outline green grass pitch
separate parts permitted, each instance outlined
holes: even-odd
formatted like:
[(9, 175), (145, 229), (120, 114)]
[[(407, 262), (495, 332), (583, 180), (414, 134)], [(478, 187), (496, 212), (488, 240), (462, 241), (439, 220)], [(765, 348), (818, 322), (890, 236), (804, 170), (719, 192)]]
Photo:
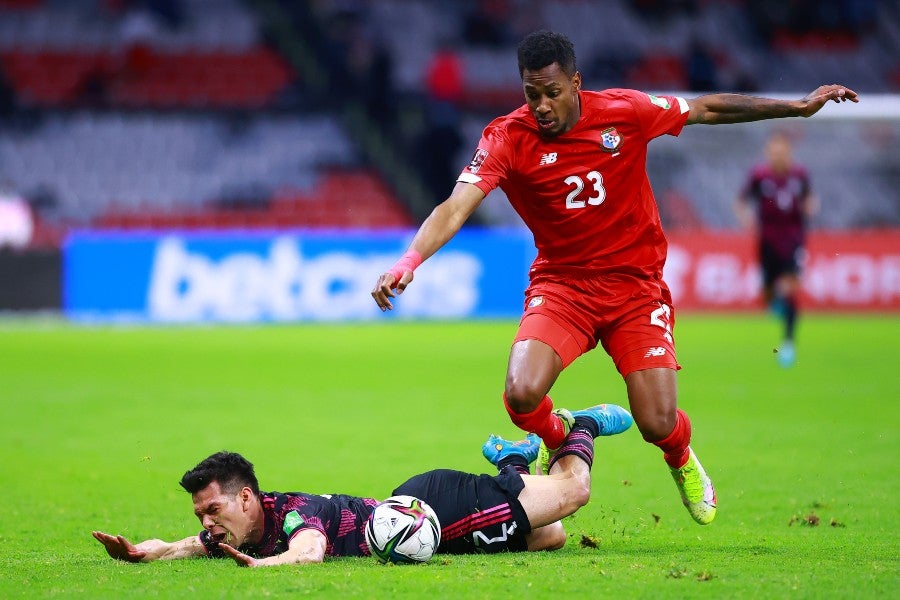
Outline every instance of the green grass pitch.
[[(636, 429), (598, 442), (591, 503), (566, 522), (570, 542), (558, 553), (438, 557), (423, 567), (389, 567), (368, 559), (333, 559), (316, 566), (242, 570), (230, 561), (192, 560), (136, 565), (113, 562), (90, 536), (92, 528), (125, 535), (134, 541), (155, 537), (177, 539), (200, 531), (187, 494), (176, 485), (182, 473), (208, 454), (221, 449), (240, 451), (255, 463), (263, 489), (384, 496), (406, 477), (435, 466), (489, 472), (478, 448), (489, 433), (517, 436), (499, 399), (514, 322), (426, 323), (151, 328), (74, 326), (56, 322), (0, 322), (0, 488), (6, 492), (0, 531), (0, 597), (241, 597), (296, 596), (398, 598), (649, 598), (883, 598), (900, 596), (900, 405), (900, 319), (896, 316), (809, 316), (800, 323), (797, 366), (780, 370), (772, 355), (779, 326), (765, 315), (706, 316), (685, 314), (677, 325), (680, 403), (693, 418), (695, 450), (716, 483), (720, 508), (717, 520), (707, 528), (693, 524), (683, 506), (657, 449), (643, 442)], [(557, 405), (578, 408), (602, 402), (625, 403), (623, 383), (602, 350), (584, 356), (562, 375), (551, 394)]]

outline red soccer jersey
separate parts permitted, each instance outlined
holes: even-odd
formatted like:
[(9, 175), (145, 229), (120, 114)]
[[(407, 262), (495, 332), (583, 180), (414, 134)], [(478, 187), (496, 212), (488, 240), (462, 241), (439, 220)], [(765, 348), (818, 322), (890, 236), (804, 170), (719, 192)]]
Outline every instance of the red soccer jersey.
[(472, 160), (457, 180), (477, 185), (485, 194), (500, 186), (531, 231), (538, 251), (531, 274), (584, 272), (592, 273), (618, 271), (644, 278), (660, 279), (666, 255), (667, 245), (646, 170), (647, 146), (650, 140), (663, 134), (678, 135), (687, 121), (689, 107), (683, 98), (663, 96), (657, 97), (628, 89), (611, 89), (600, 92), (580, 91), (581, 116), (571, 130), (553, 139), (540, 136), (535, 119), (526, 105), (490, 123), (485, 129)]

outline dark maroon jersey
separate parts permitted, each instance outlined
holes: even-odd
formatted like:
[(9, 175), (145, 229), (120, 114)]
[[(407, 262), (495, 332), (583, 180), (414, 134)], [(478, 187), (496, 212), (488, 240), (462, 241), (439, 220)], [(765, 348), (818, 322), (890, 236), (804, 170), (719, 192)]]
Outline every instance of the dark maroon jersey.
[[(327, 538), (326, 556), (368, 556), (369, 552), (364, 535), (366, 521), (378, 502), (374, 499), (342, 495), (317, 495), (295, 492), (259, 492), (265, 520), (264, 532), (260, 544), (240, 546), (240, 551), (251, 556), (262, 558), (281, 554), (287, 550), (289, 541), (297, 534), (306, 529), (317, 529)], [(199, 539), (211, 557), (221, 558), (226, 556), (205, 529), (199, 533)]]
[(752, 170), (741, 195), (744, 200), (756, 205), (759, 224), (760, 243), (784, 258), (791, 257), (804, 242), (806, 223), (805, 209), (811, 190), (809, 177), (805, 169), (799, 166), (793, 166), (785, 173), (776, 173), (767, 165), (760, 165)]

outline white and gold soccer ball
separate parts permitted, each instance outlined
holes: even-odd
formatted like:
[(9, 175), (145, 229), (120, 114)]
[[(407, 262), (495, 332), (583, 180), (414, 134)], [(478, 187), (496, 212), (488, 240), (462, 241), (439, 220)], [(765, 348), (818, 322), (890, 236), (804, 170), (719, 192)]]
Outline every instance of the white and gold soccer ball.
[(433, 556), (440, 542), (441, 528), (437, 515), (431, 507), (423, 501), (413, 496), (392, 496), (377, 505), (368, 520), (365, 530), (365, 535), (371, 554), (383, 563), (426, 563)]

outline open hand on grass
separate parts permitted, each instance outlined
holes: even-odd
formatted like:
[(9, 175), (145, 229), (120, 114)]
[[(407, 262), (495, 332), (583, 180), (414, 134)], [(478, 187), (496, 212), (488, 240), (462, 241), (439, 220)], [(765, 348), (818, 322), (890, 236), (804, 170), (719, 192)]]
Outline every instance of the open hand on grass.
[(239, 566), (246, 567), (252, 567), (261, 566), (258, 560), (248, 555), (241, 552), (235, 548), (223, 542), (217, 546), (227, 554), (232, 557)]
[(146, 557), (147, 552), (140, 550), (124, 537), (120, 535), (113, 536), (99, 531), (92, 531), (93, 537), (103, 544), (109, 556), (115, 559), (130, 562), (139, 562)]

